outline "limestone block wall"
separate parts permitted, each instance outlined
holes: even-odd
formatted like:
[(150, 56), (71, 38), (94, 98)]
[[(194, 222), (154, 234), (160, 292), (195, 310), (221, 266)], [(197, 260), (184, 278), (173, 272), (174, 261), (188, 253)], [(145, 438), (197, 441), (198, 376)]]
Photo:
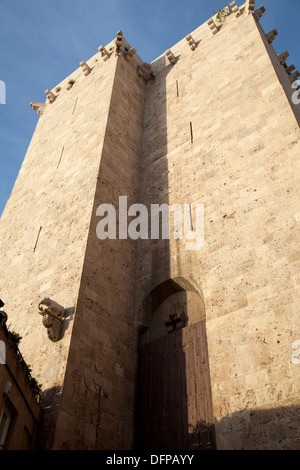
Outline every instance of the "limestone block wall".
[[(175, 279), (188, 294), (181, 294), (194, 324), (206, 317), (210, 370), (218, 449), (299, 448), (296, 416), (299, 411), (299, 367), (292, 362), (292, 345), (299, 337), (298, 255), (299, 193), (299, 137), (298, 108), (291, 105), (288, 75), (258, 23), (262, 10), (250, 16), (254, 2), (248, 2), (233, 13), (215, 16), (150, 64), (144, 64), (119, 31), (116, 39), (47, 93), (47, 103), (32, 103), (40, 117), (22, 167), (0, 222), (1, 294), (9, 314), (8, 326), (22, 335), (22, 354), (43, 386), (46, 417), (42, 439), (44, 447), (58, 449), (133, 449), (134, 443), (138, 348), (138, 334), (143, 323), (143, 303), (150, 292), (166, 280)], [(127, 196), (129, 205), (142, 202), (150, 209), (151, 204), (192, 205), (190, 224), (195, 231), (197, 221), (195, 204), (204, 205), (204, 246), (197, 251), (187, 250), (186, 239), (175, 240), (172, 228), (171, 239), (133, 240), (98, 240), (96, 232), (98, 222), (97, 207), (103, 203), (119, 208), (119, 196)], [(62, 340), (56, 343), (50, 342), (37, 309), (43, 297), (53, 298), (67, 309)], [(160, 322), (153, 325), (155, 334), (160, 335)], [(157, 311), (159, 319), (164, 313)]]
[(142, 138), (143, 106), (145, 80), (137, 74), (137, 65), (132, 61), (128, 62), (122, 54), (118, 58), (109, 59), (117, 62), (104, 140), (92, 215), (85, 255), (76, 314), (72, 335), (64, 386), (53, 448), (80, 449), (132, 449), (134, 445), (135, 429), (135, 397), (137, 358), (137, 335), (134, 320), (136, 240), (109, 239), (101, 240), (96, 235), (97, 224), (102, 220), (96, 214), (99, 204), (112, 204), (116, 210), (118, 229), (120, 224), (119, 215), (119, 196), (127, 196), (128, 207), (137, 202), (139, 195), (139, 174)]
[[(22, 352), (27, 363), (31, 365), (33, 375), (43, 387), (42, 405), (54, 415), (54, 422), (47, 419), (45, 430), (47, 437), (50, 441), (63, 383), (79, 290), (98, 174), (116, 64), (114, 58), (104, 62), (99, 53), (88, 61), (91, 72), (86, 77), (80, 67), (51, 91), (56, 98), (51, 104), (48, 100), (40, 117), (12, 193), (4, 211), (0, 225), (1, 295), (5, 302), (9, 317), (8, 326), (22, 336)], [(47, 331), (38, 312), (38, 304), (45, 297), (50, 297), (67, 309), (67, 315), (64, 323), (62, 339), (55, 344), (47, 338)]]
[(248, 15), (241, 6), (242, 16), (230, 15), (213, 31), (206, 23), (190, 34), (197, 47), (192, 50), (185, 39), (171, 47), (172, 64), (165, 54), (152, 63), (156, 75), (155, 83), (147, 83), (145, 105), (141, 199), (147, 203), (205, 204), (205, 243), (200, 251), (186, 251), (184, 240), (141, 241), (139, 245), (137, 311), (138, 319), (143, 298), (165, 278), (181, 276), (195, 283), (202, 292), (205, 304), (217, 443), (218, 449), (283, 448), (299, 448), (296, 415), (299, 410), (299, 368), (292, 363), (292, 344), (299, 336), (297, 254), (299, 238), (299, 178), (297, 174), (299, 162), (299, 127), (287, 95), (289, 91), (287, 84), (283, 87), (277, 75), (285, 73), (276, 63), (277, 57), (266, 45), (263, 32), (257, 22), (260, 15)]

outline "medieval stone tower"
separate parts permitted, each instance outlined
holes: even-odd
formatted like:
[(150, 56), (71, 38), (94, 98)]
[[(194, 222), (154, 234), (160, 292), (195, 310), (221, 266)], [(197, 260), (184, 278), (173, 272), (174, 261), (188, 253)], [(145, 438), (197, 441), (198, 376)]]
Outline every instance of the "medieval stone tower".
[[(278, 31), (264, 32), (259, 22), (265, 8), (254, 9), (254, 0), (248, 0), (242, 7), (232, 3), (150, 64), (145, 64), (119, 31), (116, 38), (47, 93), (46, 103), (30, 103), (40, 117), (12, 193), (1, 218), (1, 292), (9, 317), (7, 325), (22, 336), (21, 350), (36, 379), (42, 384), (45, 415), (40, 445), (49, 449), (291, 449), (300, 448), (299, 418), (300, 370), (297, 346), (300, 340), (299, 267), (299, 131), (300, 113), (295, 82), (299, 74), (287, 62), (288, 52), (275, 51), (272, 42)], [(190, 208), (190, 232), (197, 233), (196, 204), (204, 206), (204, 243), (197, 249), (188, 249), (185, 237), (177, 237), (172, 222), (170, 237), (156, 236), (145, 238), (118, 236), (133, 219), (135, 205), (125, 221), (120, 212), (138, 203), (149, 209), (153, 204)], [(97, 209), (105, 203), (115, 207), (117, 236), (100, 240), (96, 230), (101, 217)], [(63, 307), (47, 304), (46, 297)]]

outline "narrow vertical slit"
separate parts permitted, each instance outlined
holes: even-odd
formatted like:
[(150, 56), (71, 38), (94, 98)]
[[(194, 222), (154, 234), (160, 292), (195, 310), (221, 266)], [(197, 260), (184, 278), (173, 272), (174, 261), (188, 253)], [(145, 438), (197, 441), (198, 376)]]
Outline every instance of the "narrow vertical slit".
[(193, 143), (193, 133), (192, 122), (190, 122), (190, 127), (191, 139), (191, 143)]
[(178, 80), (176, 80), (176, 87), (177, 97), (179, 97), (179, 93)]
[(193, 224), (192, 209), (192, 204), (189, 204), (190, 220), (191, 231), (193, 231)]
[(64, 152), (64, 147), (62, 147), (62, 149), (59, 160), (57, 166), (56, 170), (58, 168), (61, 162), (62, 156)]
[(38, 242), (42, 228), (42, 225), (39, 229), (37, 237), (34, 248), (33, 249), (33, 253), (35, 253)]
[(76, 107), (78, 99), (78, 97), (77, 97), (75, 102), (72, 114), (74, 114)]

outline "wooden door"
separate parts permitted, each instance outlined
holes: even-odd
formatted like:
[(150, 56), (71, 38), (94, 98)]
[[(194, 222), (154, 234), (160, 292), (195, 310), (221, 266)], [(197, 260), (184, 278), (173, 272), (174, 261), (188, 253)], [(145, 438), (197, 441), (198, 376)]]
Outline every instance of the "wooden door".
[(215, 448), (212, 405), (206, 335), (205, 320), (187, 327), (144, 345), (140, 346), (139, 381), (137, 445), (140, 450), (190, 450), (211, 449)]

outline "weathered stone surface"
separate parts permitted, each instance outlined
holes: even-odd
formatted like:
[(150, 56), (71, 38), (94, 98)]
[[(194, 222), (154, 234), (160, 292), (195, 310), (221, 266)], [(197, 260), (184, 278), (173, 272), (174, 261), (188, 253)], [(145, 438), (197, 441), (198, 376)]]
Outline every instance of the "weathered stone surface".
[[(136, 326), (143, 318), (142, 306), (148, 294), (167, 279), (177, 279), (188, 293), (184, 305), (190, 322), (206, 320), (217, 443), (219, 449), (274, 448), (300, 448), (294, 415), (299, 407), (299, 366), (292, 363), (292, 343), (300, 338), (298, 253), (299, 235), (299, 108), (292, 103), (292, 90), (289, 76), (255, 17), (242, 13), (228, 15), (214, 36), (206, 22), (190, 34), (198, 47), (191, 52), (185, 38), (171, 48), (171, 68), (164, 54), (150, 64), (154, 80), (144, 81), (143, 61), (134, 53), (128, 62), (123, 51), (128, 45), (122, 34), (105, 48), (103, 61), (98, 53), (88, 61), (90, 72), (87, 77), (78, 69), (54, 89), (55, 101), (46, 103), (1, 221), (1, 290), (13, 329), (23, 336), (22, 351), (35, 376), (44, 386), (44, 402), (49, 411), (47, 448), (132, 449), (134, 440), (134, 420), (139, 336)], [(99, 240), (96, 235), (97, 205), (110, 202), (118, 209), (119, 196), (128, 196), (128, 204), (203, 204), (205, 211), (205, 245), (198, 251), (187, 251), (185, 240), (163, 240)], [(62, 339), (56, 343), (49, 342), (36, 310), (43, 297), (55, 298), (67, 311)], [(153, 325), (154, 335), (161, 336), (164, 314), (157, 310), (157, 321)], [(246, 2), (251, 14), (254, 2)], [(71, 78), (74, 86), (66, 90)]]

